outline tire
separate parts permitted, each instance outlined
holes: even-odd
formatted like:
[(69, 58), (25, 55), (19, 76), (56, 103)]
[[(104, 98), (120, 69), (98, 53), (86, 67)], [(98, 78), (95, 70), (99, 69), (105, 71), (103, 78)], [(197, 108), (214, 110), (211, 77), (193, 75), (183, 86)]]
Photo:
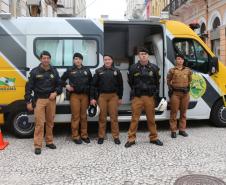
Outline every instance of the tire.
[(217, 101), (214, 105), (212, 109), (210, 119), (213, 124), (218, 127), (226, 127), (226, 107), (224, 107), (224, 103), (223, 103), (222, 99), (221, 99)]
[(22, 109), (18, 109), (10, 115), (10, 129), (16, 137), (23, 138), (29, 138), (33, 136), (34, 130), (34, 124), (33, 122), (29, 122), (28, 118), (28, 114), (26, 110)]

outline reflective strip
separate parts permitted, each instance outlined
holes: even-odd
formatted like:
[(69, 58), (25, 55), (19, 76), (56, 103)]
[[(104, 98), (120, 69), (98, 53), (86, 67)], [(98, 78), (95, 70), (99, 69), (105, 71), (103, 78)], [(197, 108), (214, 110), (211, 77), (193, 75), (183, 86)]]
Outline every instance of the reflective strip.
[(210, 108), (212, 108), (213, 105), (220, 96), (219, 95), (215, 89), (211, 86), (209, 82), (205, 79), (207, 83), (207, 88), (205, 93), (202, 97), (203, 100), (207, 103)]
[[(24, 76), (26, 75), (25, 66), (26, 68), (26, 51), (16, 42), (12, 36), (3, 29), (4, 28), (0, 26), (0, 41), (1, 39), (0, 50), (2, 54), (3, 52), (3, 55), (18, 69), (19, 69)], [(2, 44), (3, 43), (5, 44)]]

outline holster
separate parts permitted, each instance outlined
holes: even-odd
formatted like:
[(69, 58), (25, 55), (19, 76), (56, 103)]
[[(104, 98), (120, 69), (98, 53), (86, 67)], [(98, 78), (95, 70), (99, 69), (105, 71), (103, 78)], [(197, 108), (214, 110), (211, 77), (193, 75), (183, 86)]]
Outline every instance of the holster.
[(134, 91), (134, 96), (140, 97), (141, 95), (141, 90), (139, 88), (135, 88)]
[(154, 89), (150, 87), (148, 90), (148, 95), (151, 96), (155, 96), (155, 97), (159, 95), (157, 95), (158, 93), (157, 92), (153, 90)]
[(36, 107), (36, 103), (38, 98), (36, 97), (38, 96), (34, 96), (32, 99), (32, 101), (31, 101), (33, 109)]
[(171, 97), (173, 93), (173, 89), (171, 88), (169, 88), (168, 92), (168, 96)]

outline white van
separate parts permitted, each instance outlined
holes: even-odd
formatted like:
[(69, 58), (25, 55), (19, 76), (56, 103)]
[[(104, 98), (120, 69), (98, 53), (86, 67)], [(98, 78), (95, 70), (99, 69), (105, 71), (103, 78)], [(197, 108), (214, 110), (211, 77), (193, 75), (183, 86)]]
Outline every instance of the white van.
[[(158, 65), (161, 75), (160, 96), (169, 100), (166, 82), (166, 75), (169, 69), (175, 65), (175, 52), (182, 52), (185, 56), (186, 65), (192, 69), (194, 73), (190, 91), (191, 100), (187, 114), (187, 119), (211, 119), (216, 126), (226, 126), (226, 111), (224, 98), (226, 93), (226, 68), (214, 55), (202, 40), (188, 27), (182, 23), (174, 21), (107, 21), (72, 18), (24, 18), (0, 19), (0, 122), (5, 123), (7, 127), (11, 128), (17, 136), (22, 137), (32, 136), (34, 128), (34, 124), (28, 117), (24, 100), (24, 95), (25, 85), (29, 71), (40, 63), (38, 57), (42, 50), (46, 50), (50, 52), (52, 56), (52, 65), (57, 67), (60, 75), (72, 64), (72, 57), (74, 52), (81, 52), (84, 57), (84, 65), (89, 66), (92, 72), (103, 65), (103, 53), (111, 54), (115, 59), (115, 66), (121, 70), (123, 76), (124, 84), (123, 103), (119, 109), (119, 122), (127, 122), (131, 120), (130, 97), (130, 88), (127, 82), (127, 73), (129, 66), (138, 61), (136, 53), (137, 46), (146, 46), (150, 51), (150, 61)], [(55, 122), (70, 122), (71, 115), (68, 98), (63, 103), (57, 106), (56, 113)], [(160, 112), (156, 112), (156, 120), (169, 120), (169, 106), (167, 111)], [(144, 113), (139, 120), (146, 120)]]

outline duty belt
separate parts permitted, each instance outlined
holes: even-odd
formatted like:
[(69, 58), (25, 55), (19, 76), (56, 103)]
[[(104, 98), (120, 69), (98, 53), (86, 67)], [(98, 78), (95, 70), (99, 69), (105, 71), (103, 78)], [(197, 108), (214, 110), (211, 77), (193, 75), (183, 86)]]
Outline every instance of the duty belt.
[(187, 87), (182, 88), (184, 87), (180, 88), (173, 88), (173, 91), (178, 92), (188, 93), (189, 92), (189, 88)]
[(39, 98), (44, 99), (48, 99), (51, 93), (35, 93), (36, 100), (37, 99)]

